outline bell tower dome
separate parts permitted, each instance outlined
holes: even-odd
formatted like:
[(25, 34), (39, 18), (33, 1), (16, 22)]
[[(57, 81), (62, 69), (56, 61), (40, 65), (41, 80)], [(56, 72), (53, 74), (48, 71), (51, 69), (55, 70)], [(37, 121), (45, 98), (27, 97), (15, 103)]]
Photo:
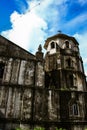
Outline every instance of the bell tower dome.
[[(78, 47), (79, 45), (75, 38), (64, 34), (58, 34), (48, 38), (45, 43), (44, 47), (47, 51), (46, 55), (45, 56), (45, 70), (47, 75), (51, 75), (50, 79), (51, 78), (53, 79), (51, 79), (52, 81), (55, 77), (55, 79), (57, 83), (55, 87), (57, 88), (61, 88), (65, 87), (69, 89), (74, 89), (83, 90), (84, 88), (82, 87), (83, 81), (79, 75), (79, 72), (80, 74), (85, 76), (84, 72), (83, 63), (82, 59), (79, 52), (79, 47)], [(54, 71), (55, 73), (58, 77), (54, 76)], [(52, 78), (52, 74), (53, 72), (53, 76)], [(78, 85), (79, 83), (79, 87)], [(62, 83), (59, 83), (60, 82)]]

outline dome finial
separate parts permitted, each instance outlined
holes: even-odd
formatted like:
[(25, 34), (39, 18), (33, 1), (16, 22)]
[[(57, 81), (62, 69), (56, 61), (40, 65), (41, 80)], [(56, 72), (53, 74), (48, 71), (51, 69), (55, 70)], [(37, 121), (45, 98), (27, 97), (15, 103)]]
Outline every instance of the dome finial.
[(42, 52), (42, 48), (41, 43), (38, 48), (38, 52)]
[(60, 30), (58, 30), (58, 33), (61, 34), (63, 32)]
[(43, 60), (43, 55), (41, 43), (38, 48), (38, 51), (36, 53), (36, 58), (41, 61)]

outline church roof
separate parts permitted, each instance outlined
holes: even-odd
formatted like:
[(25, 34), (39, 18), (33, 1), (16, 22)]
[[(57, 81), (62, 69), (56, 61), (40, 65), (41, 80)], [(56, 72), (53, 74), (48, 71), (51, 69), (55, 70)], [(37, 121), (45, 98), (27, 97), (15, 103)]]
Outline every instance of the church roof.
[(45, 42), (44, 47), (46, 49), (50, 41), (51, 40), (55, 40), (55, 38), (59, 38), (71, 40), (76, 44), (79, 45), (79, 44), (75, 38), (71, 36), (66, 35), (66, 34), (59, 33), (57, 34), (47, 38)]
[(0, 35), (0, 55), (3, 56), (7, 57), (20, 58), (26, 60), (35, 59), (36, 57), (32, 54), (27, 51), (14, 43), (4, 37)]

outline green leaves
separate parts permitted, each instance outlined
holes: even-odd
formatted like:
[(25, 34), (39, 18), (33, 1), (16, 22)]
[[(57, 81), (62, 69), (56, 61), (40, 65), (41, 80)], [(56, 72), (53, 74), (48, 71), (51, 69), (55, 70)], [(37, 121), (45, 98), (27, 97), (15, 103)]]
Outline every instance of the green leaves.
[(56, 130), (66, 130), (67, 129), (60, 128), (58, 129), (56, 126)]
[(34, 130), (45, 130), (45, 128), (41, 127), (38, 127), (34, 128)]
[[(41, 127), (35, 127), (34, 130), (45, 130), (45, 128)], [(17, 128), (14, 130), (30, 130), (32, 129), (27, 129)]]
[[(41, 127), (35, 127), (34, 130), (45, 130), (45, 128)], [(32, 129), (27, 129), (17, 128), (14, 130), (30, 130)], [(62, 128), (57, 128), (57, 126), (55, 130), (67, 130)], [(86, 128), (85, 130), (87, 130)]]
[[(41, 127), (35, 127), (33, 130), (45, 130), (45, 128)], [(31, 130), (33, 129), (26, 128), (28, 129), (24, 128), (26, 129), (19, 128), (15, 128), (17, 129), (11, 129), (14, 130)], [(57, 128), (56, 126), (55, 130), (67, 130), (64, 128)], [(83, 129), (86, 130), (87, 130), (87, 128)]]
[(20, 128), (16, 128), (16, 130), (23, 130)]

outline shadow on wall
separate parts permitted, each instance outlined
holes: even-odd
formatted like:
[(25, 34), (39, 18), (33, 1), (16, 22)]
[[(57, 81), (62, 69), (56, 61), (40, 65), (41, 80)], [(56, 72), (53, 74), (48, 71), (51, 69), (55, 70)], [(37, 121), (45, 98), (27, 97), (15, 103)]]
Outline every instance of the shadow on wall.
[(5, 117), (5, 116), (0, 110), (0, 130), (3, 130), (4, 128), (4, 124), (3, 120)]
[(0, 122), (2, 118), (5, 118), (5, 116), (0, 110)]

